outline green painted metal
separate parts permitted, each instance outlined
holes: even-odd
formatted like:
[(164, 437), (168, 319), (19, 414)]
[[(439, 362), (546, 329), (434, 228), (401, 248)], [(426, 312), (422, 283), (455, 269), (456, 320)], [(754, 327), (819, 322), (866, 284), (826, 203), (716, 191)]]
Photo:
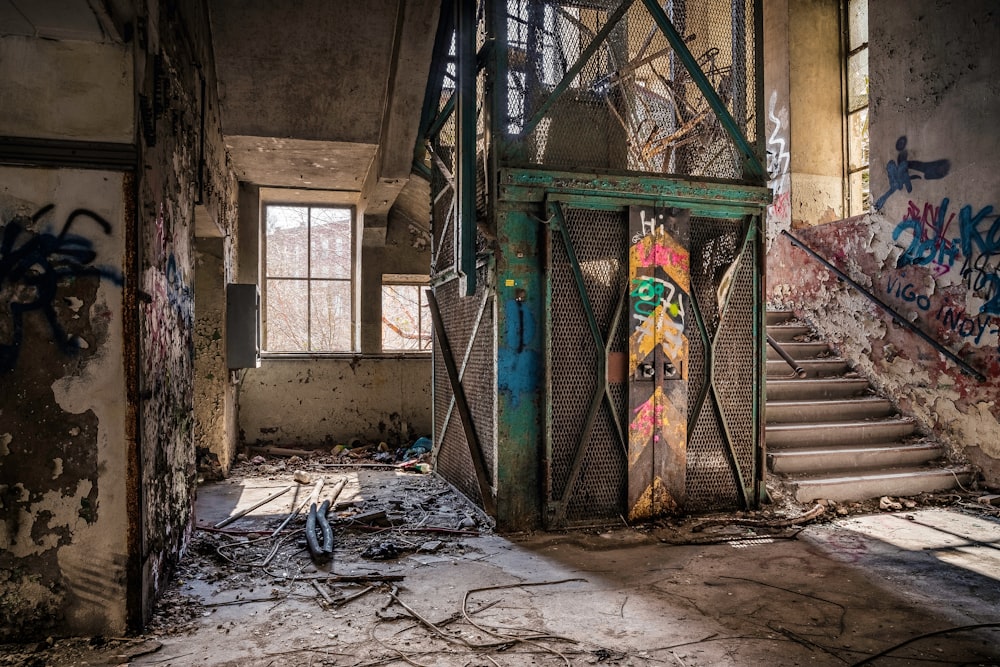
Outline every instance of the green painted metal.
[(606, 23), (590, 42), (545, 100), (525, 124), (521, 132), (521, 136), (527, 136), (532, 132), (561, 95), (567, 90), (576, 76), (580, 74), (587, 62), (602, 45), (608, 36), (617, 26), (619, 22), (632, 5), (635, 0), (623, 0), (614, 13), (609, 16)]
[(509, 201), (541, 201), (552, 192), (590, 196), (612, 196), (623, 201), (634, 199), (677, 202), (687, 207), (703, 204), (723, 204), (728, 208), (744, 206), (745, 214), (759, 211), (771, 202), (771, 194), (767, 187), (724, 182), (683, 180), (678, 178), (655, 177), (635, 174), (603, 173), (576, 173), (541, 169), (507, 168), (501, 170), (499, 176), (499, 199)]
[(541, 519), (542, 501), (539, 463), (542, 459), (544, 384), (544, 328), (545, 314), (542, 228), (536, 215), (528, 211), (505, 211), (497, 213), (497, 242), (505, 250), (496, 256), (496, 360), (497, 364), (496, 429), (498, 447), (496, 451), (497, 524), (509, 530), (524, 530), (537, 528)]
[(476, 172), (477, 90), (476, 81), (477, 71), (476, 46), (477, 25), (476, 6), (472, 3), (459, 0), (456, 4), (456, 23), (457, 79), (456, 83), (458, 148), (457, 152), (456, 199), (460, 242), (458, 255), (459, 271), (465, 282), (464, 292), (468, 296), (476, 292), (475, 249), (476, 227)]
[[(438, 133), (441, 126), (435, 122), (435, 117), (440, 101), (446, 69), (446, 65), (451, 33), (454, 28), (454, 5), (446, 2), (442, 4), (438, 25), (436, 31), (431, 64), (431, 68), (426, 86), (416, 144), (414, 148), (414, 164), (424, 167), (425, 139)], [(425, 176), (430, 179), (429, 170)]]
[(767, 179), (767, 173), (760, 159), (736, 122), (699, 66), (696, 60), (658, 2), (654, 0), (643, 0), (648, 10), (691, 76), (742, 155), (744, 160), (744, 170), (752, 180), (764, 183)]

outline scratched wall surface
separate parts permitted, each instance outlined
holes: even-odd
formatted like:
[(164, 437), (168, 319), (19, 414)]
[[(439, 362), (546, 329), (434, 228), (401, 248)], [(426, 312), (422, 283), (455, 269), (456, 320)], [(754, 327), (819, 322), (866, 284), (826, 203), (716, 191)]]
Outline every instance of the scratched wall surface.
[[(196, 205), (200, 203), (225, 232), (234, 229), (236, 185), (221, 135), (206, 8), (194, 1), (163, 4), (154, 23), (157, 29), (138, 56), (137, 72), (141, 72), (139, 94), (147, 112), (140, 120), (142, 170), (138, 184), (139, 312), (140, 473), (142, 478), (141, 553), (143, 617), (148, 618), (156, 595), (161, 591), (190, 534), (198, 468), (194, 437), (194, 238)], [(223, 259), (229, 265), (236, 253), (232, 236), (224, 240)]]
[(125, 495), (125, 391), (122, 362), (123, 336), (122, 258), (124, 254), (126, 189), (132, 187), (122, 173), (0, 167), (0, 641), (29, 639), (57, 632), (121, 634), (125, 629), (126, 504)]
[(870, 214), (796, 232), (801, 238), (917, 326), (987, 376), (984, 382), (959, 372), (956, 366), (842, 285), (782, 239), (772, 246), (768, 261), (768, 299), (773, 306), (792, 306), (805, 314), (892, 397), (950, 443), (953, 454), (979, 464), (990, 484), (1000, 485), (1000, 227), (999, 115), (993, 102), (1000, 94), (1000, 49), (995, 38), (1000, 28), (1000, 12), (992, 2), (937, 2), (923, 0), (906, 3), (870, 3), (871, 187), (874, 209)]

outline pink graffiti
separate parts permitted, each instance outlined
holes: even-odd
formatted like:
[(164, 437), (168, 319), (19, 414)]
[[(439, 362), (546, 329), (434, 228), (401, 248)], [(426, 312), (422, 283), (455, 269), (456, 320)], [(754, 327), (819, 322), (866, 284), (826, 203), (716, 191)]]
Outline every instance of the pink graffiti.
[(656, 426), (662, 421), (663, 416), (662, 414), (664, 407), (661, 402), (657, 402), (654, 396), (634, 410), (634, 416), (630, 424), (629, 430), (631, 434), (638, 437), (638, 442), (647, 443), (651, 438), (655, 442), (659, 440), (659, 436), (654, 434), (657, 430)]
[(685, 252), (679, 252), (672, 247), (655, 243), (648, 246), (641, 244), (639, 248), (638, 259), (640, 265), (645, 267), (652, 266), (675, 266), (686, 273), (689, 269), (689, 255)]

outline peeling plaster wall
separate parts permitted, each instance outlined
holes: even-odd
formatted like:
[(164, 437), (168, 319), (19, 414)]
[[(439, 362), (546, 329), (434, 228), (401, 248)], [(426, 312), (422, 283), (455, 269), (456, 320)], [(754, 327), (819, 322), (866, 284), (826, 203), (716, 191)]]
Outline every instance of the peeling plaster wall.
[(363, 356), (293, 360), (265, 358), (260, 368), (248, 370), (239, 392), (239, 417), (241, 437), (245, 443), (302, 446), (344, 443), (355, 437), (367, 440), (387, 440), (391, 445), (399, 440), (432, 434), (431, 359), (429, 353), (405, 355), (381, 355), (381, 277), (383, 273), (427, 274), (430, 260), (426, 223), (414, 222), (394, 209), (390, 213), (385, 246), (363, 246), (361, 292), (361, 340)]
[(219, 479), (227, 474), (236, 452), (237, 434), (235, 388), (231, 381), (226, 358), (226, 301), (225, 297), (226, 268), (224, 238), (197, 238), (196, 245), (195, 328), (194, 337), (195, 360), (194, 371), (194, 433), (198, 471), (202, 479)]
[(126, 402), (123, 363), (123, 315), (122, 268), (131, 177), (111, 172), (0, 167), (0, 360), (0, 641), (24, 640), (61, 632), (119, 634), (126, 630), (125, 586), (127, 553), (126, 474)]
[(221, 135), (206, 6), (192, 0), (159, 6), (150, 2), (149, 34), (137, 55), (140, 103), (146, 112), (140, 123), (142, 170), (138, 186), (139, 234), (139, 277), (140, 467), (142, 478), (141, 554), (143, 619), (148, 619), (156, 595), (164, 588), (166, 576), (183, 551), (193, 522), (193, 502), (196, 491), (196, 460), (194, 434), (194, 269), (195, 208), (200, 199), (207, 213), (225, 232), (222, 255), (227, 276), (235, 275), (236, 180)]
[(1000, 95), (1000, 44), (1000, 12), (992, 1), (960, 2), (917, 0), (907, 3), (870, 3), (871, 149), (871, 190), (876, 209), (872, 214), (798, 231), (800, 238), (987, 377), (984, 383), (958, 371), (956, 366), (839, 282), (783, 239), (772, 245), (768, 260), (768, 303), (793, 308), (804, 314), (891, 397), (949, 443), (954, 456), (967, 458), (981, 467), (990, 486), (1000, 486), (1000, 223), (1000, 173), (996, 157), (1000, 152), (1000, 118), (995, 101)]

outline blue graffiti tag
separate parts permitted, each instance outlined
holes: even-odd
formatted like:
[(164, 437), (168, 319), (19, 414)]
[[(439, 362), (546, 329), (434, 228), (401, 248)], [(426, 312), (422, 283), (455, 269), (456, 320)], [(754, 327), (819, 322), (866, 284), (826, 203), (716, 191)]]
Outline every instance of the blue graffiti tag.
[(111, 233), (111, 225), (97, 213), (84, 209), (75, 209), (67, 218), (59, 233), (35, 233), (28, 230), (29, 224), (36, 223), (53, 209), (51, 204), (42, 208), (31, 217), (16, 216), (3, 226), (0, 241), (0, 293), (10, 314), (12, 342), (0, 344), (0, 373), (10, 372), (15, 368), (24, 334), (24, 313), (39, 310), (48, 324), (53, 340), (65, 354), (77, 351), (77, 341), (68, 339), (58, 319), (53, 303), (61, 281), (67, 278), (91, 276), (109, 280), (120, 286), (123, 282), (121, 274), (113, 269), (91, 265), (97, 257), (90, 239), (69, 233), (75, 221), (81, 217), (90, 219), (99, 225), (106, 235)]
[(950, 170), (950, 161), (946, 159), (925, 162), (908, 159), (907, 138), (905, 135), (898, 138), (896, 144), (897, 160), (887, 162), (886, 169), (890, 188), (874, 203), (875, 210), (881, 210), (884, 204), (893, 193), (905, 189), (907, 193), (912, 192), (912, 180), (920, 180), (920, 175), (911, 174), (911, 171), (919, 172), (925, 180), (936, 180), (947, 176)]

